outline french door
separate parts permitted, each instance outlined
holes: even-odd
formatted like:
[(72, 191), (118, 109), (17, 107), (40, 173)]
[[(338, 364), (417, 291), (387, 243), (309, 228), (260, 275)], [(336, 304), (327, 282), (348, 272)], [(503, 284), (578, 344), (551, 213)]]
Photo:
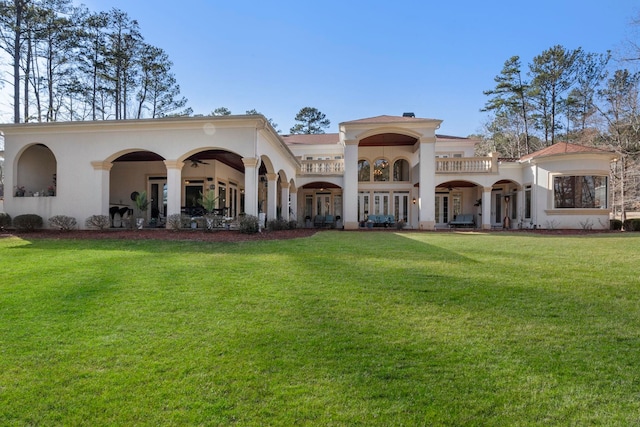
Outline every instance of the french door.
[(436, 226), (445, 226), (450, 221), (450, 217), (449, 194), (436, 194), (435, 199), (435, 218)]
[(150, 203), (150, 212), (147, 213), (149, 219), (157, 221), (158, 223), (162, 223), (166, 217), (167, 209), (167, 177), (149, 177), (148, 182), (148, 199)]
[(394, 195), (394, 215), (396, 221), (403, 221), (408, 224), (409, 206), (409, 192), (395, 192)]

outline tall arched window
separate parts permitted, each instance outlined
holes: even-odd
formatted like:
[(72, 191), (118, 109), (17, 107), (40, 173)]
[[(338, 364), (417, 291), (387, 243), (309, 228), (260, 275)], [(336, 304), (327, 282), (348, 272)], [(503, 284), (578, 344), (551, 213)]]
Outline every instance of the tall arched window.
[(366, 160), (359, 160), (358, 163), (358, 181), (362, 182), (363, 181), (370, 181), (370, 165), (368, 161)]
[(385, 159), (379, 159), (374, 162), (374, 181), (389, 181), (389, 175), (390, 175), (389, 171), (390, 167), (389, 166), (389, 162)]
[(409, 181), (409, 165), (408, 161), (404, 159), (400, 159), (394, 163), (393, 174), (393, 181)]

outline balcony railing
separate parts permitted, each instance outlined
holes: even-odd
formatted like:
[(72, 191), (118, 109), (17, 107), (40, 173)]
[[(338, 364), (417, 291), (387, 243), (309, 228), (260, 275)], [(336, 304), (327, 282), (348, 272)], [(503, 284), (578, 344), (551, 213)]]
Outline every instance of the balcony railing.
[(497, 172), (498, 163), (496, 157), (475, 157), (471, 158), (436, 158), (436, 173), (441, 173), (445, 174), (454, 173), (488, 173)]
[(302, 160), (302, 174), (342, 174), (344, 170), (344, 159), (338, 159), (336, 160)]
[[(472, 157), (470, 158), (436, 158), (436, 173), (445, 174), (451, 174), (498, 173), (498, 157)], [(301, 160), (301, 171), (303, 175), (324, 174), (328, 175), (333, 174), (343, 174), (344, 170), (344, 159), (339, 159), (335, 160)]]

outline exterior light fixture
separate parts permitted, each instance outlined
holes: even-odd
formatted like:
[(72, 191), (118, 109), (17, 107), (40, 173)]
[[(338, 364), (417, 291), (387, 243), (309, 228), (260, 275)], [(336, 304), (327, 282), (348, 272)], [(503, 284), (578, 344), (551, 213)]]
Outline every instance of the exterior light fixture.
[(416, 198), (414, 197), (412, 200), (412, 204), (414, 204), (415, 206), (416, 202)]

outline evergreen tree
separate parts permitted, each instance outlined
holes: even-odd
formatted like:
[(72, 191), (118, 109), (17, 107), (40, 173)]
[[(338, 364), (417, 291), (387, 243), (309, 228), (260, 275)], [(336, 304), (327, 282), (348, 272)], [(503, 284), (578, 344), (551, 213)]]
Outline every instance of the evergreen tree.
[(296, 123), (290, 130), (290, 134), (325, 134), (324, 129), (330, 127), (330, 120), (326, 118), (325, 114), (321, 113), (318, 109), (311, 107), (303, 107), (298, 113), (295, 118)]

